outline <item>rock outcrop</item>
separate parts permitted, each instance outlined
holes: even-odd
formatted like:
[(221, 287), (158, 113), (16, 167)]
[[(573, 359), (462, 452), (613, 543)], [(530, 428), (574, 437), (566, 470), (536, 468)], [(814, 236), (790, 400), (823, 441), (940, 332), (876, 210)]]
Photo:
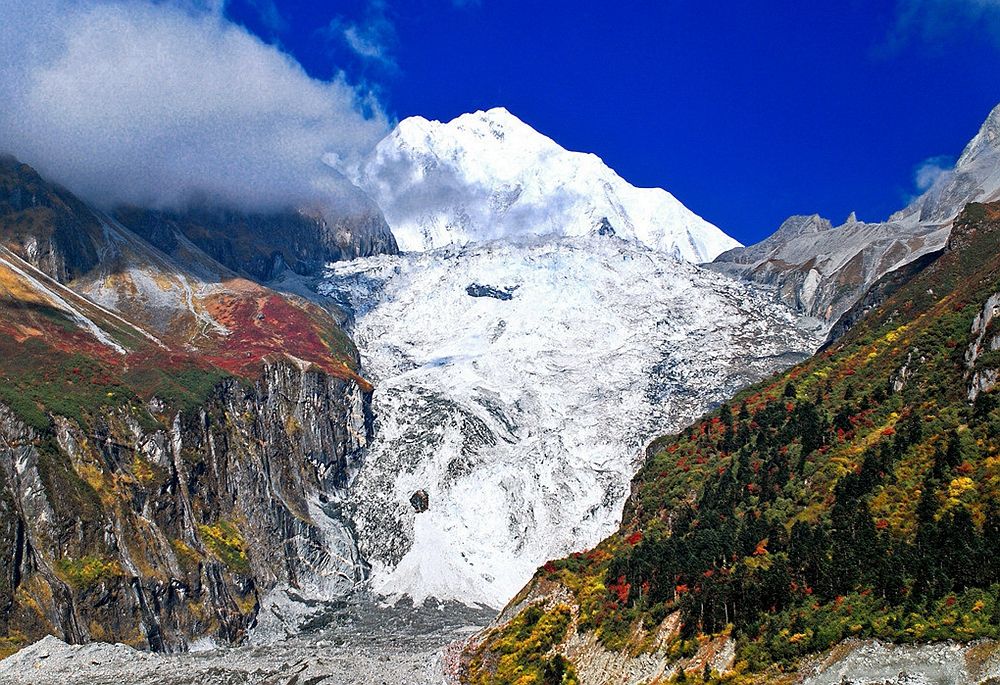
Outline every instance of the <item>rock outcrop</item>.
[(185, 237), (215, 260), (234, 272), (265, 283), (276, 278), (286, 269), (303, 276), (317, 276), (327, 263), (377, 254), (394, 254), (398, 252), (395, 239), (377, 206), (359, 202), (348, 211), (336, 212), (324, 207), (312, 207), (262, 214), (251, 214), (215, 208), (196, 208), (181, 212), (163, 212), (122, 208), (114, 214), (119, 221), (166, 252), (172, 251), (178, 234)]

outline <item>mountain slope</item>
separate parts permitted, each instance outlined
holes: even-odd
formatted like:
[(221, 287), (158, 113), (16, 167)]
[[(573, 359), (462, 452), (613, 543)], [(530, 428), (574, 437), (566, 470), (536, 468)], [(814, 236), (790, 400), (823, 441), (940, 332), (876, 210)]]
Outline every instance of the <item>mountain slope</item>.
[(567, 151), (502, 108), (463, 115), (446, 124), (413, 116), (403, 121), (378, 145), (360, 171), (358, 182), (380, 205), (402, 250), (415, 251), (501, 239), (506, 241), (535, 236), (581, 236), (599, 233), (618, 235), (696, 263), (706, 261), (739, 244), (689, 210), (664, 190), (633, 188), (594, 155)]
[(791, 217), (770, 237), (758, 244), (725, 252), (717, 257), (711, 268), (775, 287), (781, 301), (832, 326), (881, 275), (944, 247), (954, 218), (967, 203), (1000, 199), (1000, 108), (994, 109), (966, 148), (953, 169), (941, 175), (929, 190), (884, 222), (872, 223), (861, 222), (852, 214), (845, 223), (837, 227), (816, 215)]
[(348, 483), (359, 448), (370, 438), (367, 399), (372, 387), (358, 375), (356, 350), (324, 310), (299, 298), (284, 296), (239, 277), (201, 252), (178, 231), (160, 234), (173, 246), (169, 255), (11, 159), (0, 161), (0, 550), (7, 561), (0, 582), (0, 650), (8, 651), (50, 633), (72, 642), (117, 641), (156, 650), (177, 650), (202, 635), (238, 642), (255, 620), (263, 594), (279, 583), (334, 594), (350, 589), (365, 573), (342, 522), (329, 503)]
[[(746, 390), (682, 432), (654, 442), (633, 485), (620, 531), (586, 553), (547, 564), (503, 615), (500, 624), (467, 648), (465, 680), (472, 683), (509, 682), (548, 670), (584, 680), (669, 679), (679, 666), (701, 674), (707, 662), (715, 671), (737, 668), (725, 681), (787, 682), (802, 658), (854, 637), (906, 642), (1000, 637), (1000, 566), (994, 552), (1000, 541), (1000, 404), (997, 400), (1000, 298), (1000, 205), (972, 205), (956, 220), (947, 248), (832, 346), (789, 371)], [(527, 633), (543, 640), (544, 650), (511, 651)]]
[(968, 202), (987, 202), (1000, 199), (1000, 104), (991, 112), (975, 136), (964, 149), (953, 169), (941, 175), (927, 192), (889, 220), (907, 223), (915, 221), (923, 224), (947, 222), (954, 218)]
[(393, 254), (397, 252), (396, 242), (380, 211), (358, 191), (358, 196), (346, 206), (334, 207), (319, 205), (255, 214), (210, 206), (194, 207), (181, 211), (155, 211), (136, 208), (119, 208), (115, 213), (116, 219), (165, 252), (174, 250), (180, 236), (232, 271), (258, 281), (269, 282), (280, 276), (285, 269), (302, 276), (318, 276), (326, 263), (384, 253)]

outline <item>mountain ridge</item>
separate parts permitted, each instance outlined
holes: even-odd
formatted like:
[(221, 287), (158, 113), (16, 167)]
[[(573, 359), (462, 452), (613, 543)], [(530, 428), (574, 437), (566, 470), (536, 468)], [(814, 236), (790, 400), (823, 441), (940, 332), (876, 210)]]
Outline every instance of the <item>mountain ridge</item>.
[(869, 223), (858, 221), (854, 213), (838, 227), (818, 215), (789, 217), (774, 234), (754, 245), (733, 249), (719, 255), (709, 267), (774, 288), (778, 299), (831, 327), (875, 281), (885, 274), (944, 246), (953, 220), (967, 203), (1000, 199), (1000, 108), (994, 108), (965, 148), (954, 168), (943, 172), (925, 192), (883, 222)]
[(244, 278), (211, 259), (178, 230), (163, 227), (157, 238), (170, 252), (160, 250), (114, 218), (89, 207), (67, 191), (47, 183), (29, 167), (5, 159), (0, 169), (0, 549), (10, 564), (0, 578), (0, 652), (8, 653), (48, 633), (72, 642), (112, 641), (158, 651), (184, 650), (200, 636), (240, 643), (256, 620), (263, 595), (278, 585), (342, 594), (365, 576), (364, 566), (330, 503), (350, 480), (359, 450), (371, 437), (370, 384), (360, 375), (356, 350), (327, 311), (300, 297), (281, 294)]
[[(654, 441), (635, 479), (620, 531), (591, 550), (545, 564), (491, 628), (466, 645), (464, 682), (488, 685), (556, 671), (565, 682), (632, 682), (632, 677), (670, 683), (706, 677), (712, 683), (792, 683), (855, 650), (859, 639), (911, 643), (982, 640), (984, 660), (997, 653), (1000, 569), (992, 552), (999, 539), (1000, 481), (996, 472), (1000, 430), (997, 396), (1000, 298), (1000, 204), (970, 204), (957, 219), (945, 250), (904, 274), (846, 334), (807, 361), (744, 390), (684, 430)], [(518, 649), (527, 635), (542, 649)], [(936, 665), (911, 666), (917, 673), (931, 674)], [(885, 682), (874, 674), (860, 682)]]

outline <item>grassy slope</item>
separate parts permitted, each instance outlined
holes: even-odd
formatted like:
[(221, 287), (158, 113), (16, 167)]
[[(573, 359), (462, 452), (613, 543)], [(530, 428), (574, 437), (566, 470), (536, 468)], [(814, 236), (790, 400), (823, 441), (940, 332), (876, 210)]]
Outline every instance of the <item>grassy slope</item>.
[[(579, 628), (594, 631), (606, 648), (636, 651), (646, 647), (634, 638), (678, 611), (684, 625), (673, 646), (678, 657), (693, 652), (698, 635), (728, 633), (737, 638), (739, 671), (769, 678), (847, 637), (878, 637), (899, 642), (1000, 636), (1000, 563), (994, 553), (1000, 544), (1000, 415), (996, 391), (982, 395), (973, 406), (967, 401), (968, 375), (965, 359), (972, 323), (988, 297), (1000, 291), (1000, 205), (971, 205), (957, 223), (950, 248), (829, 349), (785, 373), (750, 388), (681, 433), (656, 440), (634, 482), (621, 531), (591, 551), (545, 565), (532, 582), (553, 581), (570, 590), (578, 606)], [(509, 623), (468, 654), (466, 679), (476, 683), (550, 682), (541, 676), (551, 655), (525, 659), (514, 672), (490, 667), (512, 637)], [(996, 352), (981, 357), (976, 368), (1000, 367)]]
[[(0, 399), (36, 429), (50, 425), (49, 413), (83, 421), (86, 415), (109, 405), (138, 404), (155, 396), (166, 402), (167, 413), (199, 405), (222, 378), (232, 376), (252, 381), (259, 376), (263, 360), (289, 355), (317, 367), (335, 377), (352, 380), (366, 390), (370, 387), (357, 373), (354, 345), (322, 309), (293, 296), (285, 296), (237, 277), (201, 253), (184, 254), (194, 270), (214, 273), (220, 282), (205, 284), (174, 260), (133, 235), (124, 235), (115, 250), (125, 257), (107, 255), (110, 240), (96, 215), (70, 193), (45, 181), (29, 167), (0, 156), (0, 246), (10, 251), (0, 255)], [(115, 293), (124, 319), (104, 310), (71, 289), (92, 281), (96, 272)], [(122, 356), (84, 330), (46, 291), (53, 292), (129, 352)], [(130, 268), (146, 274), (151, 280), (163, 280), (161, 296), (177, 301), (147, 303), (130, 280)], [(152, 321), (165, 307), (173, 314), (167, 327)], [(166, 349), (144, 336), (142, 329), (156, 332)], [(195, 318), (194, 311), (217, 322), (226, 332)], [(46, 274), (25, 262), (41, 262)]]

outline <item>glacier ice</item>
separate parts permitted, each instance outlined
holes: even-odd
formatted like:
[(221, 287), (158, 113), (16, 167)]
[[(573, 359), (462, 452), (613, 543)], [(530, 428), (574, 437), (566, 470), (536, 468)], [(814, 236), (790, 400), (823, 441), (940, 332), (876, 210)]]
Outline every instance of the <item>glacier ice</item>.
[[(679, 428), (738, 388), (812, 352), (821, 340), (769, 293), (620, 237), (595, 235), (587, 237), (490, 242), (332, 264), (320, 289), (352, 314), (352, 335), (360, 349), (365, 372), (375, 382), (376, 437), (350, 490), (344, 510), (352, 517), (361, 551), (372, 568), (372, 589), (385, 596), (408, 596), (418, 603), (430, 597), (500, 607), (509, 600), (544, 561), (592, 546), (617, 527), (630, 482), (650, 437)], [(418, 491), (426, 495), (428, 510), (418, 514), (411, 500)], [(510, 294), (509, 298), (476, 296), (482, 289)]]

